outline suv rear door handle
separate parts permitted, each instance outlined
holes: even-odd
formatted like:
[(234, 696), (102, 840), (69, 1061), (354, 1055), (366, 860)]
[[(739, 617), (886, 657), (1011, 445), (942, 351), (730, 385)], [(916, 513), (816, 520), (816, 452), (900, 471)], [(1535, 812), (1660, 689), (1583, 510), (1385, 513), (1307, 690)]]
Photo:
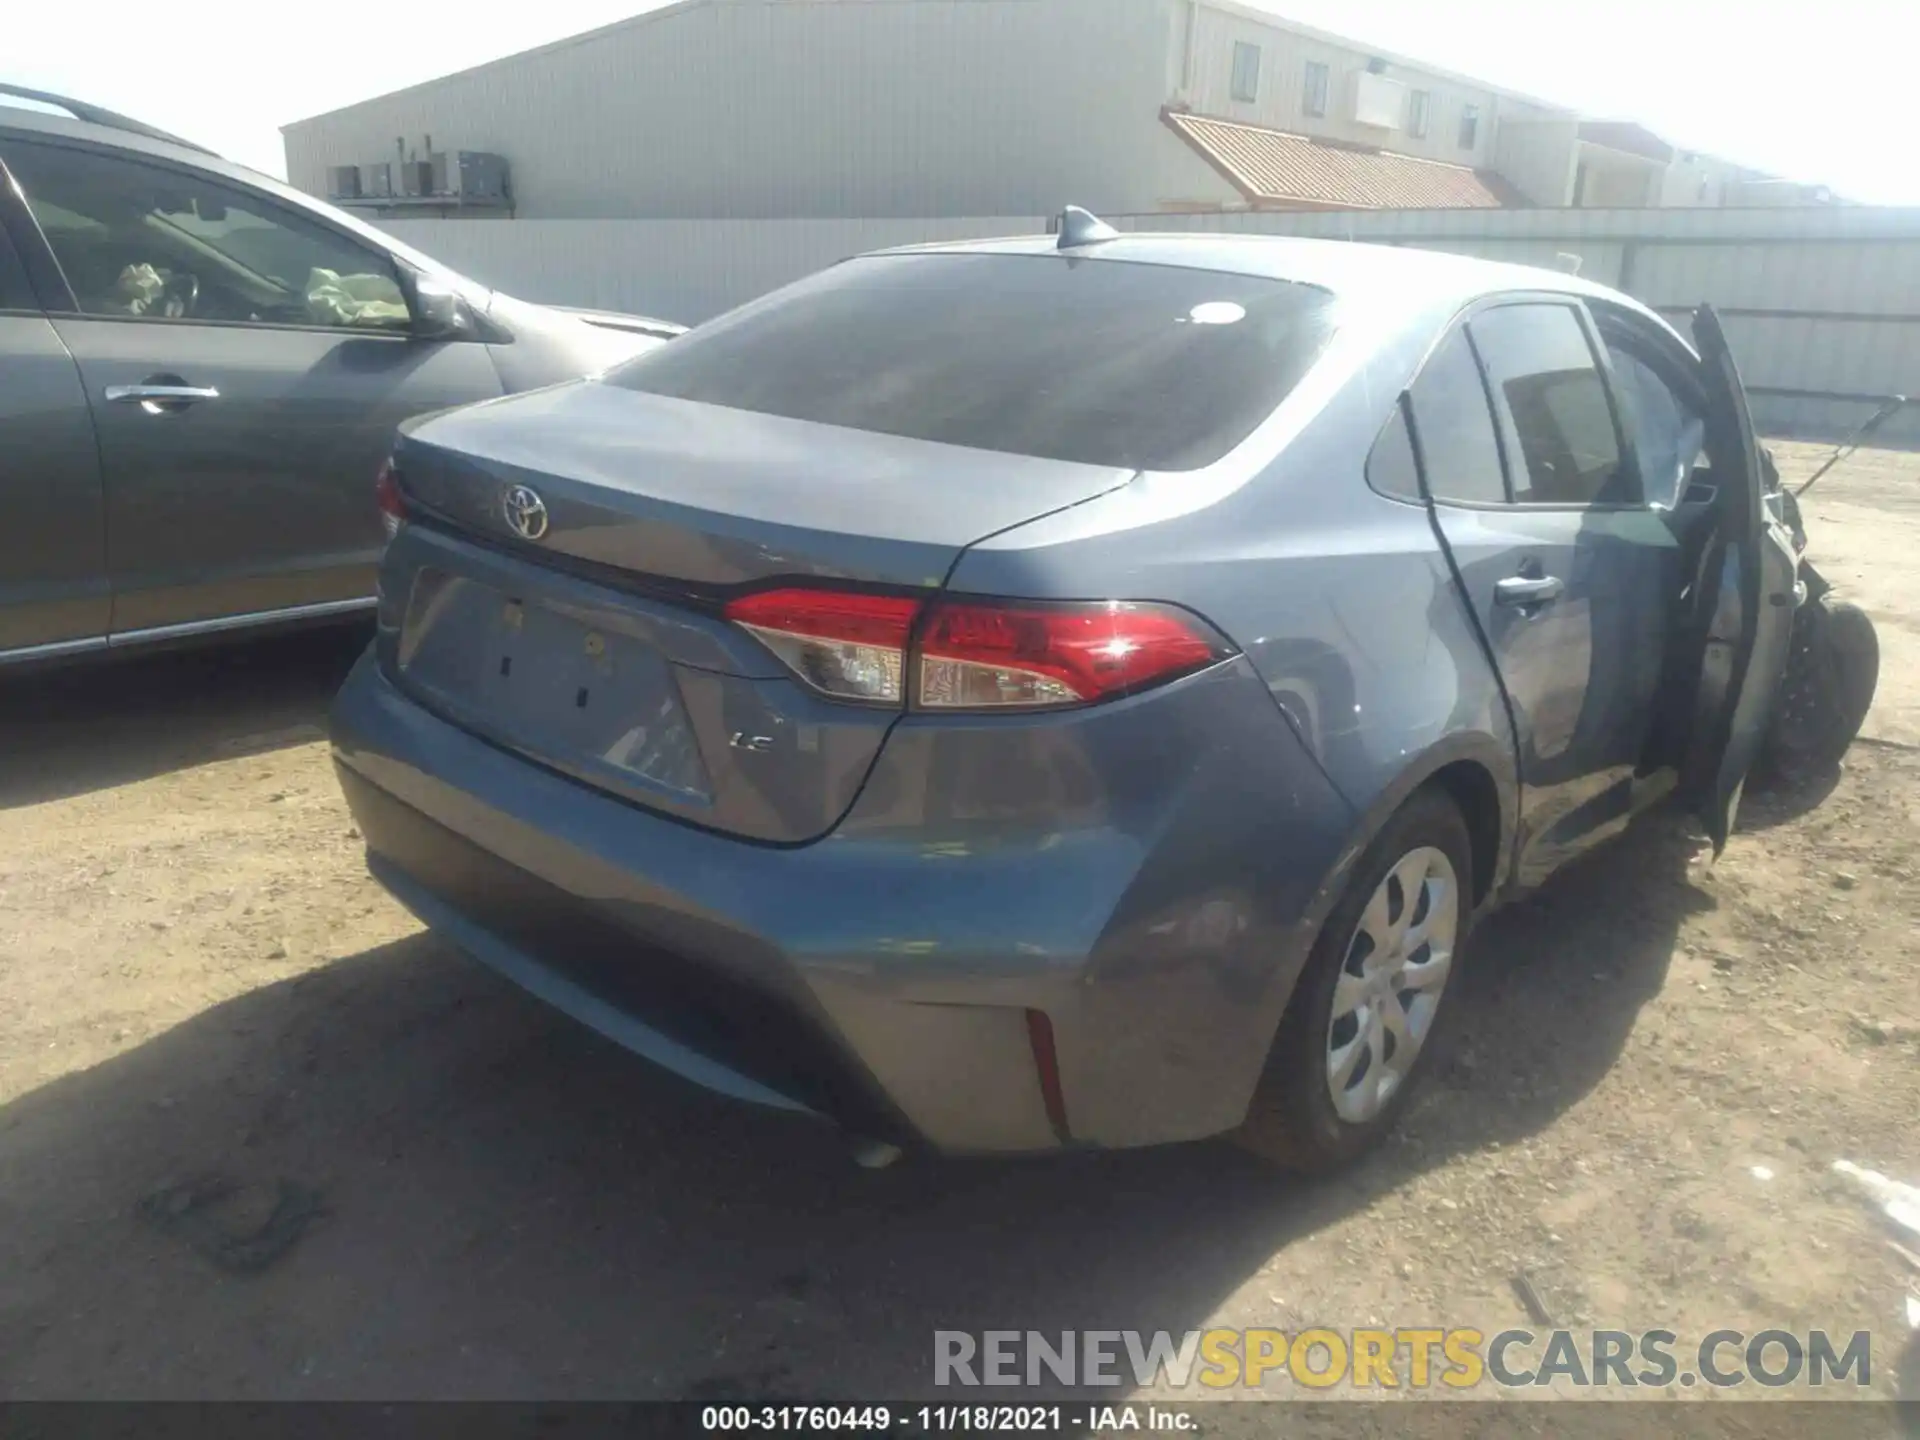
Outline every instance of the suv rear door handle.
[(1556, 577), (1519, 575), (1500, 580), (1495, 587), (1495, 602), (1503, 606), (1523, 609), (1543, 605), (1557, 598), (1564, 589), (1563, 581)]
[(106, 387), (104, 392), (106, 400), (112, 403), (140, 403), (144, 406), (161, 405), (180, 405), (218, 399), (220, 394), (217, 388), (174, 384), (143, 383), (130, 385), (115, 385)]

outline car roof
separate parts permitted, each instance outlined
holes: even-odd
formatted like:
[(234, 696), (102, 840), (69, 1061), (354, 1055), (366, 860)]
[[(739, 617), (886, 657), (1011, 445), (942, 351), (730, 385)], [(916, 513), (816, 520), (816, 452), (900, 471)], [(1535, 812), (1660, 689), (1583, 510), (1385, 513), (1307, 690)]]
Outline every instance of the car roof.
[(17, 102), (0, 93), (0, 128), (41, 132), (51, 137), (68, 138), (148, 155), (209, 170), (250, 183), (262, 177), (259, 173), (235, 164), (188, 141), (168, 137), (156, 130), (137, 130), (55, 114)]
[(1318, 286), (1339, 295), (1415, 294), (1426, 304), (1464, 303), (1486, 295), (1508, 291), (1560, 293), (1604, 300), (1644, 311), (1643, 305), (1623, 293), (1564, 272), (1423, 249), (1314, 238), (1226, 233), (1131, 233), (1062, 252), (1055, 236), (1034, 236), (900, 247), (875, 254), (1067, 255), (1076, 260), (1153, 264), (1274, 278)]

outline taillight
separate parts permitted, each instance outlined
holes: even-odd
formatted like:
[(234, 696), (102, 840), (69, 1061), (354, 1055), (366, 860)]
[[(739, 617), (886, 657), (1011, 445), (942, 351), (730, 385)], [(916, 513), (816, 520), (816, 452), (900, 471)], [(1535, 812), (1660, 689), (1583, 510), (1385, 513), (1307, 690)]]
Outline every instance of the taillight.
[(728, 603), (725, 615), (753, 633), (795, 673), (822, 692), (845, 698), (898, 704), (903, 697), (904, 655), (919, 603), (916, 599), (808, 589), (788, 589), (751, 594)]
[(1170, 608), (1151, 604), (1114, 602), (1054, 605), (936, 603), (918, 643), (918, 706), (969, 709), (1082, 704), (1126, 694), (1198, 669), (1231, 653), (1219, 637), (1206, 634), (1196, 620)]
[(1052, 1127), (1062, 1142), (1070, 1139), (1056, 1044), (1050, 1018), (1043, 1011), (1028, 1009), (1026, 1015), (1030, 1045), (1045, 1108)]
[(406, 518), (406, 508), (393, 461), (389, 458), (382, 464), (376, 480), (375, 491), (376, 506), (380, 514), (387, 538), (391, 540), (395, 537)]
[(936, 601), (922, 614), (923, 602), (910, 598), (799, 588), (750, 594), (727, 604), (725, 615), (753, 633), (801, 678), (829, 695), (898, 705), (910, 686), (914, 708), (937, 710), (1027, 709), (1088, 704), (1139, 691), (1205, 667), (1234, 653), (1233, 647), (1196, 617), (1175, 607), (1143, 602), (1003, 602), (987, 600)]

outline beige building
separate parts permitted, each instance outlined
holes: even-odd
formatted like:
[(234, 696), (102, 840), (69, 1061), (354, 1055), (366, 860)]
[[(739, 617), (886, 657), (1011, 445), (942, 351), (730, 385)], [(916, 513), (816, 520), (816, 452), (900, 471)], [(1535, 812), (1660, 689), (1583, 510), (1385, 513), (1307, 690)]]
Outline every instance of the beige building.
[(661, 10), (284, 127), (289, 177), (300, 188), (378, 213), (546, 218), (738, 218), (1007, 216), (1051, 213), (1068, 200), (1113, 214), (1208, 211), (1807, 203), (1819, 194), (1671, 147), (1636, 125), (1588, 122), (1566, 109), (1274, 17), (1230, 0), (684, 0)]

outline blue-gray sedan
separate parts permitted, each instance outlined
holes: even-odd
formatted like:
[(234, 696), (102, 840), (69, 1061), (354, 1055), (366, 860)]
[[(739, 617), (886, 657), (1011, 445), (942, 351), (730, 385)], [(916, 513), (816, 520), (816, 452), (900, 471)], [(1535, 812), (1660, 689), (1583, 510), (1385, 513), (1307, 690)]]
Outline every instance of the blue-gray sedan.
[(852, 260), (757, 301), (600, 377), (409, 422), (378, 488), (393, 535), (381, 571), (377, 637), (334, 709), (337, 766), (379, 880), (448, 940), (625, 1046), (715, 1091), (832, 1118), (858, 1135), (972, 1153), (1154, 1144), (1236, 1131), (1291, 1166), (1326, 1169), (1364, 1150), (1405, 1106), (1459, 973), (1473, 920), (1666, 797), (1681, 800), (1722, 844), (1783, 669), (1796, 589), (1793, 548), (1772, 512), (1740, 382), (1710, 311), (1688, 343), (1637, 301), (1566, 275), (1406, 250), (1262, 237), (1116, 235), (1075, 215), (1060, 236), (902, 250)]

